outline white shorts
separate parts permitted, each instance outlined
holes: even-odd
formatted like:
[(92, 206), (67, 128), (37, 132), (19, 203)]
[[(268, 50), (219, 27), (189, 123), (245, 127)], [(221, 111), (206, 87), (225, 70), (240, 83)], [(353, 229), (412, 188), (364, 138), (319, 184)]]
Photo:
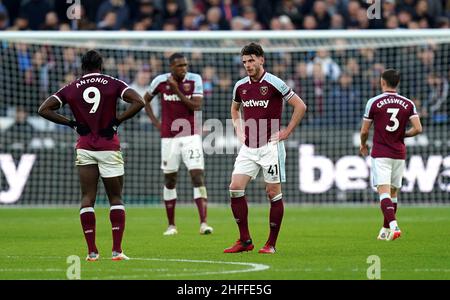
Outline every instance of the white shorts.
[(267, 183), (280, 183), (286, 181), (285, 168), (286, 151), (283, 142), (278, 143), (269, 143), (259, 148), (252, 148), (242, 145), (234, 165), (234, 169), (232, 174), (240, 174), (247, 175), (254, 179), (256, 178), (261, 167), (263, 170), (264, 181)]
[(371, 164), (371, 168), (372, 184), (375, 188), (380, 185), (390, 185), (399, 189), (402, 185), (402, 181), (405, 165), (405, 160), (398, 159), (384, 158), (372, 158)]
[(188, 170), (199, 169), (204, 170), (204, 160), (202, 142), (200, 135), (193, 135), (191, 136), (169, 138), (162, 138), (161, 143), (161, 168), (165, 174), (168, 174), (178, 172), (181, 161), (183, 161)]
[(124, 175), (124, 163), (121, 151), (93, 151), (82, 149), (76, 149), (76, 159), (75, 164), (78, 166), (90, 165), (94, 164), (98, 165), (100, 176), (104, 178), (116, 177)]

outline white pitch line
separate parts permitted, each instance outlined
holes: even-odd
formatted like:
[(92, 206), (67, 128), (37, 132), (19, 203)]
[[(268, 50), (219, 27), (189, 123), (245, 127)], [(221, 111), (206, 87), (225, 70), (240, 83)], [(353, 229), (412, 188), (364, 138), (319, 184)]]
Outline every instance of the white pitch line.
[(233, 274), (237, 273), (256, 272), (266, 270), (270, 268), (268, 265), (253, 263), (234, 262), (214, 261), (200, 260), (178, 259), (169, 259), (147, 258), (131, 258), (131, 260), (155, 261), (183, 262), (194, 263), (220, 264), (237, 265), (247, 266), (251, 267), (250, 269), (238, 270), (219, 271), (215, 272), (205, 272), (195, 273), (173, 274), (164, 274), (169, 277), (175, 276), (192, 276), (190, 275), (199, 276), (205, 275), (222, 274)]
[[(231, 274), (252, 272), (256, 272), (266, 270), (270, 268), (268, 265), (254, 263), (236, 262), (215, 261), (203, 260), (177, 259), (149, 258), (130, 258), (130, 260), (143, 261), (157, 261), (176, 262), (199, 263), (214, 264), (237, 265), (250, 267), (251, 268), (240, 270), (210, 271), (209, 272), (187, 273), (171, 274), (171, 273), (160, 275), (166, 277), (183, 276), (199, 276), (219, 274)], [(12, 272), (16, 271), (21, 272), (25, 272), (46, 271), (46, 269), (15, 269), (11, 268), (12, 269), (0, 269), (0, 271), (7, 272)], [(116, 276), (113, 278), (131, 278), (148, 277), (144, 274), (142, 275), (128, 275)], [(52, 260), (57, 259), (65, 259), (64, 257), (50, 256), (37, 256), (34, 258), (43, 259), (48, 259)], [(147, 272), (157, 272), (168, 271), (168, 269), (158, 269), (156, 270), (148, 269)], [(6, 256), (14, 259), (22, 258), (19, 256)], [(136, 271), (143, 271), (146, 269), (130, 269)], [(48, 272), (53, 272), (57, 269), (48, 269), (47, 268)], [(188, 271), (192, 271), (196, 269), (184, 269)], [(99, 260), (107, 260), (107, 258), (102, 258)], [(99, 277), (95, 277), (92, 279), (100, 279)]]

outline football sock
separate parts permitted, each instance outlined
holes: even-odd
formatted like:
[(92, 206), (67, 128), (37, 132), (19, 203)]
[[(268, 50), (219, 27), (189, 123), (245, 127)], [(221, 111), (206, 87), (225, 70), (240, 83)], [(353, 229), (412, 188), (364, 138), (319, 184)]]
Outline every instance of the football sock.
[(167, 216), (169, 225), (171, 225), (175, 226), (175, 213), (176, 199), (172, 199), (174, 200), (166, 200), (164, 201), (166, 209)]
[(394, 207), (394, 212), (396, 215), (397, 209), (398, 199), (395, 197), (393, 197), (392, 200)]
[(196, 187), (193, 189), (194, 195), (194, 200), (197, 206), (199, 214), (200, 219), (200, 223), (206, 223), (207, 217), (207, 196), (206, 187), (202, 186), (203, 187)]
[(281, 198), (278, 200), (273, 200), (269, 203), (271, 204), (270, 211), (269, 222), (270, 228), (270, 232), (269, 237), (266, 244), (270, 245), (274, 247), (276, 243), (278, 235), (281, 225), (283, 217), (284, 211), (284, 206), (283, 201)]
[(207, 211), (207, 200), (204, 198), (198, 198), (194, 200), (197, 206), (199, 214), (200, 219), (200, 223), (206, 223)]
[[(392, 198), (391, 200), (393, 204), (394, 208), (394, 213), (396, 216), (397, 208), (397, 198)], [(384, 221), (383, 227), (386, 228), (390, 228), (388, 220), (386, 218), (385, 216)]]
[(386, 218), (385, 216), (384, 219), (383, 228), (389, 228), (389, 223)]
[(89, 253), (93, 252), (98, 253), (98, 251), (95, 242), (96, 221), (94, 208), (92, 207), (85, 207), (80, 209), (80, 219), (84, 235), (87, 243), (88, 249), (88, 253)]
[(123, 205), (115, 205), (110, 207), (110, 219), (112, 227), (113, 245), (112, 251), (115, 251), (121, 253), (122, 251), (121, 245), (123, 234), (125, 227), (125, 209)]
[(175, 212), (176, 200), (177, 196), (176, 189), (169, 189), (165, 187), (164, 188), (164, 195), (163, 195), (165, 207), (166, 207), (166, 211), (169, 225), (175, 226)]
[[(395, 221), (395, 217), (394, 206), (389, 196), (383, 198), (382, 199), (380, 203), (381, 209), (383, 213), (384, 217), (389, 224), (393, 221)], [(392, 230), (392, 228), (390, 225), (389, 228), (390, 226)]]
[(248, 225), (248, 210), (247, 201), (245, 195), (245, 194), (239, 197), (231, 197), (231, 206), (234, 217), (239, 228), (240, 234), (240, 240), (243, 241), (251, 240)]

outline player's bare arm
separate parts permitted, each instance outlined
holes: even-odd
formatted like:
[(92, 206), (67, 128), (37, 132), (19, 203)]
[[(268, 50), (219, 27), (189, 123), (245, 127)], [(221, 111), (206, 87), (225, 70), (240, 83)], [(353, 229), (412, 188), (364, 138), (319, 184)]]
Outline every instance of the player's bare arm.
[(415, 115), (413, 116), (412, 116), (410, 120), (412, 126), (413, 127), (406, 131), (405, 136), (406, 137), (413, 137), (421, 133), (422, 133), (422, 127), (421, 122), (419, 116)]
[(68, 118), (62, 115), (57, 113), (56, 111), (60, 108), (61, 104), (54, 96), (50, 96), (42, 103), (38, 110), (38, 114), (44, 118), (55, 123), (68, 126), (72, 126), (70, 124), (71, 120)]
[(172, 90), (189, 109), (193, 111), (197, 111), (201, 109), (203, 97), (193, 96), (190, 98), (186, 97), (179, 89), (178, 83), (171, 75), (167, 80), (168, 83)]
[(235, 128), (236, 134), (241, 143), (245, 143), (245, 134), (242, 130), (242, 123), (241, 125), (242, 120), (240, 114), (240, 108), (241, 104), (237, 102), (233, 101), (232, 100), (231, 111), (231, 115), (234, 128)]
[(294, 108), (294, 110), (292, 114), (291, 119), (288, 125), (285, 129), (280, 130), (278, 134), (271, 139), (273, 141), (277, 141), (275, 140), (281, 141), (285, 140), (288, 138), (295, 128), (301, 121), (306, 113), (307, 107), (303, 100), (297, 95), (296, 94), (290, 98), (287, 103)]
[(77, 122), (55, 112), (60, 108), (61, 104), (55, 96), (51, 96), (45, 100), (41, 105), (38, 110), (38, 114), (44, 118), (55, 123), (63, 125), (68, 126), (76, 130), (79, 135), (88, 135), (91, 131), (87, 125)]
[(124, 101), (131, 104), (127, 109), (127, 110), (117, 117), (118, 122), (121, 123), (126, 120), (131, 118), (139, 112), (144, 106), (144, 101), (142, 98), (134, 89), (129, 88), (124, 92), (123, 99)]
[(156, 117), (151, 106), (151, 101), (152, 101), (154, 97), (147, 92), (146, 92), (144, 96), (145, 105), (145, 109), (146, 113), (154, 126), (159, 130), (161, 129), (161, 123), (159, 119), (157, 118)]
[(364, 119), (362, 125), (360, 132), (360, 154), (364, 156), (367, 156), (369, 153), (369, 149), (367, 143), (367, 142), (369, 135), (369, 131), (373, 121)]

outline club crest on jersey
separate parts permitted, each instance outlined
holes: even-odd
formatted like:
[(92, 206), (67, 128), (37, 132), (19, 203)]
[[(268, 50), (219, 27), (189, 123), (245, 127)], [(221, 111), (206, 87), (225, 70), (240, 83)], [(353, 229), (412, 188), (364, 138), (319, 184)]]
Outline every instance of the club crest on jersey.
[(261, 96), (262, 94), (263, 96), (267, 94), (268, 92), (268, 86), (261, 86), (260, 89)]
[(246, 95), (247, 94), (247, 90), (245, 89), (243, 89), (242, 92), (243, 95)]
[(191, 85), (188, 83), (184, 83), (183, 86), (184, 91), (187, 92), (190, 90)]

